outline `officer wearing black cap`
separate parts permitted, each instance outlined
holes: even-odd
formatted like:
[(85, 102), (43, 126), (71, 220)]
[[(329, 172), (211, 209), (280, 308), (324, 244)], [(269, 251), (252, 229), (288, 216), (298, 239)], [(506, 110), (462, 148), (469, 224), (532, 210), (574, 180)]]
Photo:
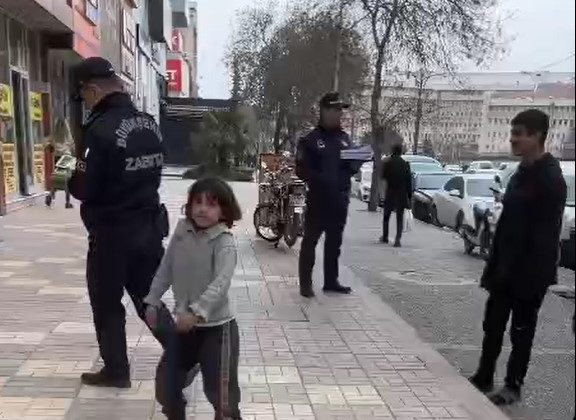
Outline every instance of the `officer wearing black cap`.
[(356, 162), (341, 160), (341, 150), (351, 147), (351, 140), (341, 127), (342, 112), (350, 106), (341, 100), (338, 93), (328, 93), (320, 100), (320, 120), (318, 126), (299, 141), (297, 156), (297, 175), (308, 184), (307, 202), (304, 237), (301, 246), (299, 265), (300, 294), (309, 298), (314, 296), (312, 285), (312, 273), (315, 260), (315, 249), (321, 235), (325, 233), (324, 256), (324, 291), (347, 294), (351, 292), (351, 288), (340, 284), (338, 278), (338, 262), (347, 216), (351, 183), (350, 178), (360, 168)]
[[(86, 373), (81, 376), (83, 384), (124, 388), (130, 387), (130, 374), (127, 352), (125, 326), (125, 309), (121, 301), (126, 288), (139, 316), (144, 319), (145, 309), (142, 299), (148, 294), (151, 283), (164, 252), (162, 242), (167, 230), (167, 218), (158, 194), (163, 160), (162, 137), (154, 118), (138, 111), (127, 94), (123, 92), (123, 84), (108, 61), (98, 56), (83, 61), (73, 69), (73, 80), (77, 88), (76, 95), (91, 112), (82, 129), (77, 168), (70, 181), (70, 192), (82, 202), (81, 215), (89, 234), (89, 249), (87, 259), (87, 284), (100, 353), (105, 367), (97, 373)], [(166, 320), (172, 319), (164, 307), (160, 317)], [(161, 343), (166, 340), (159, 336)]]

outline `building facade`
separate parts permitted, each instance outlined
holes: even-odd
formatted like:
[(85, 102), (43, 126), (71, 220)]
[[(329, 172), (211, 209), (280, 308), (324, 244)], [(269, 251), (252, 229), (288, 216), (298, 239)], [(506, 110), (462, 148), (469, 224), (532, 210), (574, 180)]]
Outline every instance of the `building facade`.
[(384, 90), (381, 107), (390, 114), (398, 113), (394, 123), (408, 150), (413, 150), (416, 124), (416, 106), (418, 94), (422, 97), (422, 113), (417, 149), (419, 153), (432, 149), (433, 153), (447, 161), (459, 162), (483, 157), (492, 159), (509, 158), (509, 141), (510, 121), (518, 112), (531, 108), (541, 109), (550, 115), (551, 127), (547, 149), (557, 157), (562, 157), (565, 149), (570, 150), (570, 133), (574, 131), (574, 73), (544, 73), (535, 74), (521, 73), (466, 73), (458, 75), (456, 79), (447, 79), (441, 76), (430, 77), (423, 89), (417, 89), (414, 80), (406, 78), (399, 82), (397, 78)]
[[(64, 65), (79, 55), (98, 51), (97, 24), (86, 21), (95, 17), (91, 5), (98, 0), (66, 0), (49, 2), (34, 0), (1, 0), (0, 5), (0, 214), (20, 206), (28, 205), (44, 195), (46, 178), (45, 145), (50, 137), (54, 119), (60, 114), (66, 114), (65, 104), (70, 101), (60, 91), (68, 85)], [(58, 51), (68, 51), (60, 55)]]

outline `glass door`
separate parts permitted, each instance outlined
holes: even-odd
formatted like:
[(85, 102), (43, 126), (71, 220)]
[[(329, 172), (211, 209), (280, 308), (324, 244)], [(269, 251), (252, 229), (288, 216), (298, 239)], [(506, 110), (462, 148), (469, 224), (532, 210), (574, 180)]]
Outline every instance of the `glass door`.
[(33, 183), (33, 171), (32, 150), (30, 131), (29, 98), (29, 94), (28, 79), (22, 76), (22, 74), (16, 71), (12, 71), (12, 84), (14, 95), (14, 108), (15, 138), (16, 150), (18, 183), (20, 194), (24, 196), (30, 195), (30, 188)]

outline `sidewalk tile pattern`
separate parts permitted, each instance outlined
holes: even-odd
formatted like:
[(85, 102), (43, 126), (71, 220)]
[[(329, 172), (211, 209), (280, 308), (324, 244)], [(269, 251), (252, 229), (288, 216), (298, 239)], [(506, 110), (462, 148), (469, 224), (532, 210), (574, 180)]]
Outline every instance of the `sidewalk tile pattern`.
[[(254, 240), (249, 220), (237, 228), (239, 263), (231, 291), (241, 332), (241, 356), (239, 374), (242, 390), (242, 409), (245, 420), (428, 419), (480, 419), (477, 414), (443, 390), (442, 379), (429, 370), (426, 362), (381, 313), (382, 304), (367, 301), (363, 293), (344, 297), (323, 295), (309, 302), (298, 295), (295, 252), (279, 250)], [(35, 208), (21, 211), (4, 219), (5, 242), (0, 253), (0, 420), (60, 420), (163, 419), (154, 398), (154, 373), (161, 349), (141, 322), (127, 298), (127, 329), (133, 384), (130, 390), (103, 389), (80, 386), (79, 373), (100, 366), (85, 285), (85, 234), (74, 214)], [(213, 419), (213, 411), (203, 395), (201, 377), (187, 391), (189, 417), (197, 419)], [(175, 216), (184, 198), (169, 196), (166, 201)]]

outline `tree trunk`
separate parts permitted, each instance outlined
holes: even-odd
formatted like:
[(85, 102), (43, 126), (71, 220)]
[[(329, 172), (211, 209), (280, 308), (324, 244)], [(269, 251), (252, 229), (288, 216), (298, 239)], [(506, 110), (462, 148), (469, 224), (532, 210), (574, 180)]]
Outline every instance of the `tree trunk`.
[(413, 142), (412, 152), (415, 156), (418, 152), (418, 147), (420, 131), (421, 122), (423, 110), (423, 102), (422, 98), (423, 94), (423, 83), (421, 78), (418, 85), (417, 101), (416, 108), (415, 123), (415, 127)]
[(371, 97), (371, 112), (370, 114), (372, 130), (372, 145), (374, 156), (374, 163), (372, 177), (372, 185), (368, 207), (369, 212), (375, 212), (378, 206), (380, 178), (381, 157), (384, 144), (384, 129), (380, 117), (380, 103), (382, 92), (382, 71), (384, 63), (384, 48), (378, 50), (378, 54), (375, 66), (374, 84)]
[(279, 103), (275, 126), (274, 137), (274, 151), (276, 154), (280, 153), (281, 145), (281, 135), (283, 127), (285, 116), (285, 110), (283, 105)]

